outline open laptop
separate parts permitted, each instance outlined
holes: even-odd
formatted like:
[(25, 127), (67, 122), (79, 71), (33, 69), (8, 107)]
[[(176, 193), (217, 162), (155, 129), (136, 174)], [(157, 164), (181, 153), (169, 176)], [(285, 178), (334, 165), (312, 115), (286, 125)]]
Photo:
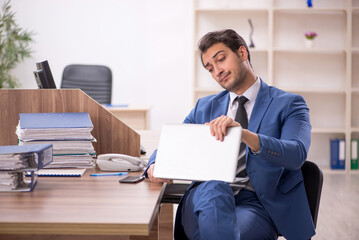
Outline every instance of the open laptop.
[(154, 172), (154, 177), (159, 178), (185, 180), (195, 180), (199, 181), (218, 180), (229, 182), (233, 182), (235, 178), (241, 137), (242, 131), (242, 127), (233, 127), (227, 129), (227, 136), (225, 136), (223, 142), (216, 140), (210, 133), (210, 129), (208, 125), (198, 124), (167, 124), (162, 127)]

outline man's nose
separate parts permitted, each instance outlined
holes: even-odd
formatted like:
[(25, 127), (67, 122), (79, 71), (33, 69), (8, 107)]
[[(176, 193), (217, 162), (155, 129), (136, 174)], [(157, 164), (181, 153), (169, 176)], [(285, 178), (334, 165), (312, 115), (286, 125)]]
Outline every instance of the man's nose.
[(219, 78), (222, 74), (223, 73), (223, 69), (222, 68), (217, 66), (218, 67), (215, 66), (214, 68), (216, 76), (217, 77)]

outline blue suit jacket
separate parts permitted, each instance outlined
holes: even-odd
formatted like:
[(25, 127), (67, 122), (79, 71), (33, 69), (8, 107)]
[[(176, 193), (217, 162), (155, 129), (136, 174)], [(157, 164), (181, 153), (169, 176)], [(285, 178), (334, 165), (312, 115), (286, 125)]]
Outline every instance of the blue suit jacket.
[[(305, 190), (301, 168), (306, 159), (311, 137), (311, 127), (309, 117), (309, 111), (305, 102), (301, 96), (285, 92), (274, 87), (270, 87), (261, 80), (261, 85), (249, 122), (248, 129), (258, 134), (260, 142), (260, 152), (254, 155), (247, 148), (246, 162), (247, 172), (254, 189), (260, 201), (273, 220), (279, 232), (287, 239), (308, 239), (315, 234), (315, 230), (311, 215)], [(183, 122), (188, 123), (202, 124), (210, 121), (222, 115), (226, 115), (229, 102), (229, 91), (224, 91), (216, 95), (209, 96), (199, 99), (195, 107)], [(185, 236), (181, 223), (181, 202), (177, 211), (175, 230), (175, 238), (184, 240)], [(150, 158), (149, 165), (155, 161), (156, 151)]]

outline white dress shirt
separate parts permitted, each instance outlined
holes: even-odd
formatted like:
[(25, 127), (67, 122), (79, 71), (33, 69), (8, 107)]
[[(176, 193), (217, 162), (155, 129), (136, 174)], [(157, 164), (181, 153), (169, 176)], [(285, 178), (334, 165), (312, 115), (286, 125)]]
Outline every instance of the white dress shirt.
[(233, 119), (234, 121), (238, 107), (238, 101), (235, 101), (236, 97), (245, 96), (248, 100), (244, 105), (245, 108), (247, 113), (248, 121), (249, 123), (250, 118), (255, 102), (258, 93), (260, 88), (260, 78), (257, 77), (257, 79), (255, 83), (241, 95), (240, 96), (234, 93), (235, 92), (230, 92), (230, 100), (227, 112), (227, 116)]

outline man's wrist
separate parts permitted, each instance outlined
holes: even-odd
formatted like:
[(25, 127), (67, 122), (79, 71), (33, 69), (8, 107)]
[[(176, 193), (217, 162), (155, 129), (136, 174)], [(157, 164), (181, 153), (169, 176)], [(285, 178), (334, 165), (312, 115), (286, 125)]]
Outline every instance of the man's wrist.
[(254, 153), (255, 154), (260, 152), (260, 144), (259, 137), (257, 134), (252, 132), (247, 129), (243, 129), (242, 134), (242, 141), (251, 149), (252, 153)]
[(251, 153), (254, 155), (256, 155), (260, 153), (260, 150), (256, 152), (252, 151), (252, 149), (250, 149)]

